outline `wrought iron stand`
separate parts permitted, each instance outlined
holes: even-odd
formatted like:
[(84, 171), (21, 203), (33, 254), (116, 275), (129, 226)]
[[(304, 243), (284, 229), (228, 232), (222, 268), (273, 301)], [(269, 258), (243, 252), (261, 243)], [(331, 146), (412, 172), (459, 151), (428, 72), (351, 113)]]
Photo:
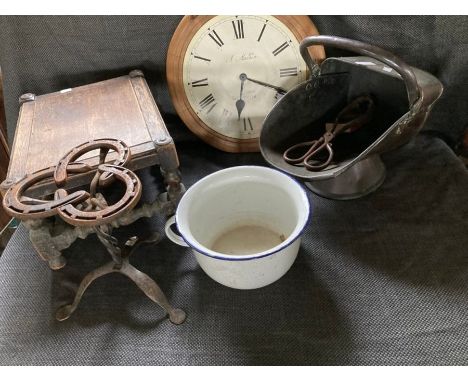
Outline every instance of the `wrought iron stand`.
[[(67, 320), (77, 308), (85, 291), (95, 279), (110, 273), (121, 273), (129, 278), (154, 302), (163, 308), (167, 313), (171, 322), (175, 324), (184, 323), (186, 316), (183, 310), (172, 308), (163, 292), (154, 280), (130, 264), (129, 257), (143, 243), (158, 243), (162, 236), (158, 232), (147, 238), (131, 237), (124, 245), (120, 245), (116, 237), (112, 236), (112, 230), (121, 226), (128, 225), (143, 217), (150, 217), (160, 212), (166, 216), (172, 215), (184, 191), (177, 165), (161, 170), (166, 186), (166, 192), (162, 193), (154, 202), (135, 208), (141, 196), (141, 183), (136, 175), (124, 166), (130, 161), (130, 151), (123, 141), (108, 139), (87, 142), (73, 149), (59, 161), (57, 165), (37, 172), (27, 176), (11, 186), (6, 193), (4, 199), (4, 207), (9, 214), (22, 220), (30, 232), (30, 238), (36, 250), (52, 269), (59, 269), (67, 265), (61, 251), (72, 244), (77, 238), (84, 239), (90, 234), (94, 232), (112, 257), (111, 261), (87, 274), (81, 282), (72, 303), (60, 307), (56, 313), (56, 319), (60, 321)], [(90, 184), (90, 191), (76, 191), (69, 194), (64, 188), (58, 188), (52, 200), (42, 200), (26, 196), (28, 189), (46, 178), (52, 177), (58, 187), (65, 187), (69, 173), (88, 171), (92, 169), (76, 160), (88, 151), (100, 149), (100, 163)], [(107, 187), (117, 180), (124, 183), (126, 188), (123, 197), (117, 202), (109, 206), (99, 189)], [(118, 159), (111, 165), (104, 163), (110, 148), (118, 153)]]

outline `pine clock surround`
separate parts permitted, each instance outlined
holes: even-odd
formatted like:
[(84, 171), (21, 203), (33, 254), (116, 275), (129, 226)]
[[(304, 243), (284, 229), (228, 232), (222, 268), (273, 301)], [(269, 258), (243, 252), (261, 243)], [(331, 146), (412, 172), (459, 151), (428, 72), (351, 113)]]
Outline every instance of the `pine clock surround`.
[[(281, 95), (306, 79), (308, 74), (306, 65), (299, 53), (299, 44), (305, 37), (318, 34), (317, 29), (308, 16), (185, 16), (179, 24), (170, 42), (166, 65), (166, 71), (169, 90), (175, 109), (188, 128), (207, 143), (221, 150), (231, 152), (246, 152), (259, 151), (258, 138), (263, 120), (276, 101)], [(316, 60), (321, 61), (326, 57), (322, 46), (314, 46), (310, 52)]]

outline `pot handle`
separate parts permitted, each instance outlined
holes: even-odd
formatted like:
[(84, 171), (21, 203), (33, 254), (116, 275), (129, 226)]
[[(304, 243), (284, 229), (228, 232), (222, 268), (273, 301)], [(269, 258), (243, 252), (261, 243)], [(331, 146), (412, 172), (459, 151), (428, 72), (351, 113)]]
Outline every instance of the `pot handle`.
[(401, 75), (406, 87), (410, 106), (414, 105), (420, 97), (421, 91), (412, 68), (395, 55), (381, 48), (355, 40), (333, 36), (320, 35), (316, 36), (311, 36), (304, 38), (300, 44), (300, 52), (313, 76), (318, 76), (320, 73), (320, 67), (308, 52), (307, 47), (314, 45), (325, 45), (343, 49), (367, 56), (371, 57), (387, 65)]
[(176, 223), (175, 216), (176, 215), (172, 215), (167, 221), (165, 225), (165, 232), (167, 237), (174, 243), (180, 246), (188, 247), (188, 245), (181, 236), (177, 234), (172, 230), (171, 226)]

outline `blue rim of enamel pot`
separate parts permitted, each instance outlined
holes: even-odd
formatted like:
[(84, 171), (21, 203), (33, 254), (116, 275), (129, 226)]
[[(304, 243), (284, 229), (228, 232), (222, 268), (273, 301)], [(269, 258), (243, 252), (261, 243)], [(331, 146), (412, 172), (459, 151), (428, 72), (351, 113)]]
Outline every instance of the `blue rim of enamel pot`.
[(219, 170), (199, 180), (190, 187), (182, 197), (179, 203), (179, 207), (186, 195), (189, 195), (191, 189), (196, 188), (197, 184), (203, 181), (204, 182), (209, 178), (217, 175), (222, 172), (234, 171), (242, 168), (249, 169), (259, 169), (272, 172), (283, 176), (294, 183), (298, 188), (305, 206), (307, 209), (306, 218), (303, 220), (302, 225), (299, 230), (295, 227), (293, 231), (297, 231), (294, 235), (290, 235), (285, 241), (269, 250), (254, 254), (248, 255), (232, 255), (224, 254), (209, 250), (197, 242), (194, 243), (186, 237), (180, 228), (178, 223), (179, 217), (179, 208), (176, 209), (175, 219), (180, 235), (187, 245), (196, 251), (206, 256), (216, 259), (230, 261), (246, 261), (258, 259), (270, 256), (281, 251), (289, 246), (301, 236), (311, 217), (312, 213), (310, 203), (306, 192), (301, 184), (295, 179), (288, 174), (278, 170), (267, 167), (259, 166), (235, 166), (220, 170)]

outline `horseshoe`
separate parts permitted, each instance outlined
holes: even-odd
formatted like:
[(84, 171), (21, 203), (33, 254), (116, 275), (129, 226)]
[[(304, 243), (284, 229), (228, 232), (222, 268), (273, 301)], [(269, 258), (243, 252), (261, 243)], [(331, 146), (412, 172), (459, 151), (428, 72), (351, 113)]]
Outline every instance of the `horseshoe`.
[[(139, 179), (133, 172), (118, 164), (126, 165), (131, 159), (130, 149), (124, 142), (114, 139), (99, 139), (87, 142), (72, 149), (59, 161), (58, 165), (47, 168), (26, 176), (8, 189), (3, 200), (4, 207), (7, 213), (20, 219), (39, 219), (58, 215), (69, 224), (76, 226), (95, 226), (109, 223), (129, 210), (133, 209), (141, 197), (142, 187)], [(90, 166), (76, 160), (86, 153), (96, 149), (100, 149), (100, 164), (97, 169), (96, 176), (99, 185), (104, 187), (116, 179), (124, 183), (126, 192), (118, 202), (96, 211), (82, 211), (74, 206), (91, 198), (91, 193), (81, 190), (69, 194), (64, 188), (69, 174), (73, 174), (87, 172), (93, 170)], [(54, 200), (42, 200), (24, 196), (29, 188), (47, 178), (53, 178), (59, 188), (55, 191)], [(110, 148), (118, 153), (117, 159), (111, 164), (103, 164)]]
[[(71, 204), (62, 205), (57, 209), (57, 213), (63, 220), (72, 225), (77, 226), (95, 226), (109, 223), (117, 218), (129, 210), (133, 209), (140, 199), (142, 190), (141, 182), (137, 176), (131, 171), (121, 166), (103, 164), (98, 166), (98, 171), (102, 174), (108, 174), (124, 183), (126, 188), (125, 193), (119, 201), (101, 210), (95, 211), (82, 211), (78, 209)], [(70, 196), (67, 191), (63, 189), (58, 189), (55, 194), (56, 201), (63, 200)]]
[[(24, 195), (29, 188), (44, 179), (53, 177), (56, 168), (54, 166), (36, 172), (25, 177), (8, 189), (4, 196), (3, 205), (7, 213), (19, 219), (37, 219), (49, 217), (57, 214), (57, 208), (62, 207), (71, 203), (75, 204), (84, 201), (89, 198), (89, 193), (85, 191), (77, 191), (70, 194), (67, 194), (65, 198), (48, 201), (26, 197)], [(72, 163), (69, 168), (73, 171), (81, 166), (76, 166)]]
[[(109, 150), (112, 149), (117, 152), (118, 156), (116, 160), (112, 164), (115, 166), (125, 166), (131, 161), (131, 153), (129, 148), (123, 141), (115, 139), (96, 139), (84, 143), (72, 149), (65, 155), (59, 161), (54, 174), (54, 180), (58, 187), (63, 187), (66, 183), (69, 173), (74, 173), (91, 171), (91, 167), (81, 162), (76, 162), (76, 160), (88, 152), (96, 149), (100, 149), (100, 162), (104, 163), (106, 157)], [(104, 187), (110, 184), (113, 180), (113, 175), (109, 172), (103, 172), (99, 179), (99, 185)], [(76, 167), (70, 167), (73, 162)]]

